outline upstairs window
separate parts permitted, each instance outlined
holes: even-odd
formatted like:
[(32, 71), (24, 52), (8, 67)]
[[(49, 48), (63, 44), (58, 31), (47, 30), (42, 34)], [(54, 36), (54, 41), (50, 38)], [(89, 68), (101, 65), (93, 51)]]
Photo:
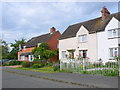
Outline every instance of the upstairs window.
[(23, 46), (23, 49), (26, 50), (26, 46)]
[(84, 35), (80, 35), (79, 38), (79, 42), (87, 42), (87, 35), (86, 34)]
[(38, 42), (37, 47), (39, 47), (41, 43), (39, 43)]
[(120, 28), (116, 28), (118, 29), (114, 29), (108, 30), (108, 38), (120, 37)]

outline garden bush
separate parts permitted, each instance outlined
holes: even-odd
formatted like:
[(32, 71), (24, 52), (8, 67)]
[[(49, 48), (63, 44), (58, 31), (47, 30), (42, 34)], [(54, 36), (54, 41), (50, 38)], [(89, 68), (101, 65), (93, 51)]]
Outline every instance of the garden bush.
[(93, 63), (94, 68), (95, 67), (99, 67), (102, 66), (102, 63)]
[(54, 64), (53, 67), (54, 72), (55, 71), (59, 71), (60, 69), (60, 65), (58, 64)]
[(22, 63), (22, 67), (30, 67), (30, 62), (29, 61), (25, 61)]
[(12, 65), (21, 65), (22, 63), (22, 61), (11, 61), (8, 63), (4, 65), (9, 65), (7, 66)]
[(44, 67), (44, 64), (34, 64), (33, 63), (32, 68), (39, 68)]
[(107, 62), (104, 64), (108, 67), (114, 67), (112, 66), (116, 67), (115, 66), (117, 67), (118, 66), (117, 62)]
[(48, 63), (47, 66), (53, 66), (53, 63)]

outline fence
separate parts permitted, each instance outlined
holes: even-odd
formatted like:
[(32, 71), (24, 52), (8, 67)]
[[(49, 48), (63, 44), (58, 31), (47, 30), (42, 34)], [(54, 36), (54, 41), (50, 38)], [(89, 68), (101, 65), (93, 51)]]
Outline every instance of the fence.
[[(73, 59), (70, 60), (60, 61), (60, 70), (68, 72), (72, 72), (84, 74), (92, 74), (96, 75), (111, 76), (119, 76), (119, 69), (120, 71), (119, 67), (118, 62), (108, 62), (104, 64), (100, 61), (99, 62), (95, 62), (91, 63), (88, 59), (76, 60), (71, 60)], [(120, 65), (120, 62), (119, 63)]]

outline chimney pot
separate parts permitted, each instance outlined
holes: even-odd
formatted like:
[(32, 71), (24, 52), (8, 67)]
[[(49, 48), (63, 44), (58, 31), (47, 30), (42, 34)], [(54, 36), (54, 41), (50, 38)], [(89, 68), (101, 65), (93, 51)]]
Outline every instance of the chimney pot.
[(54, 34), (52, 33), (56, 31), (56, 29), (57, 28), (53, 27), (51, 28), (50, 29), (50, 34)]

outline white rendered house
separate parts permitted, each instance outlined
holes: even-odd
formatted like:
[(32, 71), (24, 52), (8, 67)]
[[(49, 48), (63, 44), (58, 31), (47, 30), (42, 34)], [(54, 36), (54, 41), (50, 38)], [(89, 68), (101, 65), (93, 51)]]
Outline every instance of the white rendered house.
[(118, 48), (120, 44), (120, 28), (119, 30), (120, 19), (119, 14), (120, 16), (120, 12), (112, 14), (106, 9), (108, 8), (103, 8), (101, 12), (102, 14), (102, 16), (91, 20), (76, 24), (72, 25), (69, 26), (63, 33), (59, 39), (59, 59), (62, 61), (66, 60), (66, 54), (67, 54), (71, 53), (68, 51), (73, 50), (74, 50), (74, 53), (70, 54), (74, 57), (75, 57), (80, 54), (84, 57), (89, 57), (91, 62), (93, 62), (101, 60), (105, 63), (105, 62), (112, 61), (116, 61), (113, 58), (119, 54), (118, 52), (120, 49)]

